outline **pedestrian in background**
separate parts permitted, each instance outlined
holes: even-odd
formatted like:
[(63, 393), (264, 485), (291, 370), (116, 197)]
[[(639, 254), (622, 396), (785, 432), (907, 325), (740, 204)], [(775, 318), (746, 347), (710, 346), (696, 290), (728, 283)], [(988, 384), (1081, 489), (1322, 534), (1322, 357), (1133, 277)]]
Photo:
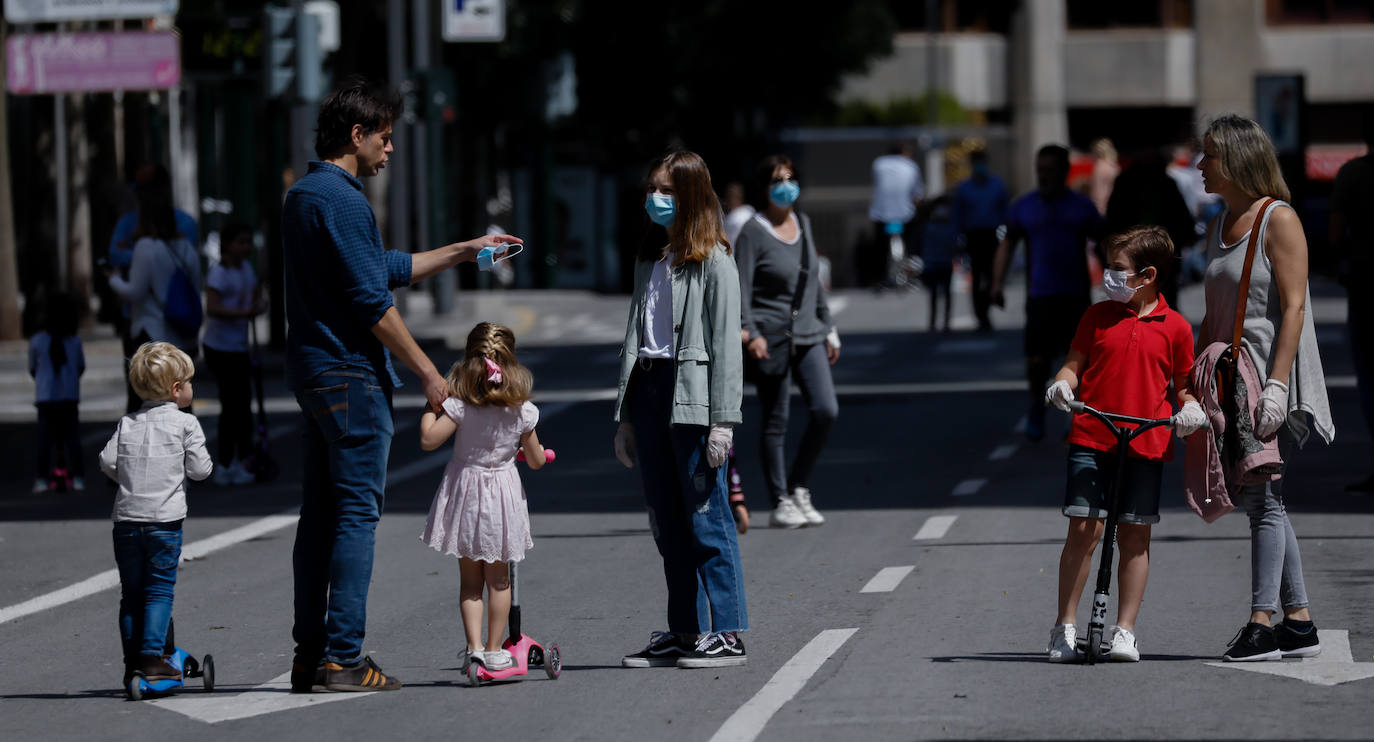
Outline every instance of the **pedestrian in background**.
[[(742, 329), (748, 374), (758, 390), (761, 412), (760, 455), (772, 508), (769, 526), (787, 528), (824, 525), (825, 519), (813, 504), (809, 481), (839, 411), (830, 367), (839, 359), (840, 351), (824, 290), (817, 278), (818, 255), (809, 218), (794, 208), (801, 191), (791, 160), (781, 154), (765, 158), (756, 170), (754, 196), (759, 212), (742, 230), (734, 252), (739, 269)], [(808, 420), (791, 466), (787, 467), (785, 447), (791, 402), (791, 385), (795, 379), (808, 408)]]
[(1114, 190), (1116, 180), (1121, 172), (1117, 151), (1110, 139), (1103, 137), (1092, 142), (1091, 147), (1093, 165), (1088, 184), (1088, 194), (1100, 214), (1105, 216), (1110, 198)]
[(252, 266), (247, 261), (253, 248), (251, 227), (242, 223), (232, 223), (221, 229), (221, 261), (210, 269), (206, 282), (207, 320), (203, 339), (206, 361), (217, 382), (221, 407), (218, 425), (218, 465), (215, 472), (215, 483), (222, 486), (242, 485), (253, 482), (255, 476), (244, 467), (244, 461), (253, 453), (251, 395), (252, 368), (249, 352), (249, 322), (265, 310), (260, 285)]
[[(1308, 247), (1296, 212), (1286, 202), (1289, 196), (1271, 140), (1255, 121), (1228, 114), (1211, 122), (1204, 137), (1204, 155), (1199, 164), (1208, 192), (1219, 194), (1227, 205), (1209, 228), (1204, 288), (1206, 311), (1198, 336), (1199, 355), (1210, 343), (1232, 343), (1240, 286), (1248, 285), (1242, 343), (1265, 382), (1254, 411), (1253, 430), (1259, 440), (1277, 439), (1285, 474), (1293, 456), (1313, 432), (1329, 444), (1334, 434), (1312, 314), (1308, 275)], [(1274, 481), (1244, 487), (1236, 499), (1249, 518), (1251, 535), (1251, 614), (1232, 642), (1222, 658), (1229, 661), (1277, 660), (1284, 656), (1313, 656), (1320, 653), (1320, 644), (1310, 614), (1298, 541), (1285, 509), (1283, 475)], [(1248, 242), (1253, 230), (1259, 230), (1247, 282), (1245, 273)], [(1271, 626), (1271, 614), (1282, 609), (1284, 619), (1278, 627)]]
[(153, 342), (141, 345), (130, 360), (130, 379), (143, 402), (140, 409), (123, 417), (99, 457), (101, 470), (119, 485), (112, 514), (114, 552), (120, 578), (119, 626), (124, 653), (124, 686), (137, 671), (149, 680), (180, 680), (181, 672), (166, 659), (173, 648), (169, 638), (175, 585), (183, 537), (183, 522), (187, 514), (186, 480), (202, 481), (210, 475), (213, 467), (202, 428), (195, 417), (180, 410), (192, 406), (194, 365), (189, 356), (168, 342)]
[(734, 245), (742, 228), (756, 213), (755, 207), (748, 202), (743, 184), (736, 182), (732, 182), (727, 185), (724, 203), (724, 228), (727, 240), (729, 245)]
[[(473, 660), (492, 672), (510, 669), (516, 661), (502, 645), (513, 599), (508, 564), (524, 560), (525, 551), (533, 546), (525, 494), (515, 463), (516, 451), (523, 451), (528, 466), (536, 471), (547, 462), (536, 432), (539, 410), (531, 401), (532, 375), (515, 357), (515, 337), (509, 328), (482, 321), (469, 332), (463, 360), (453, 365), (446, 377), (449, 395), (442, 403), (441, 413), (426, 409), (420, 421), (420, 448), (432, 452), (453, 435), (453, 454), (434, 497), (421, 538), (431, 548), (460, 559), (460, 609), (467, 647), (460, 655), (465, 673)], [(486, 590), (487, 640), (482, 643), (483, 586)]]
[(943, 195), (928, 204), (925, 217), (922, 221), (920, 249), (923, 263), (921, 279), (929, 292), (930, 312), (928, 330), (934, 332), (937, 325), (937, 308), (943, 298), (944, 317), (943, 332), (951, 331), (952, 311), (952, 281), (955, 256), (959, 249), (959, 231), (953, 217), (950, 196)]
[(953, 211), (956, 228), (962, 234), (969, 261), (972, 297), (979, 330), (985, 332), (992, 329), (989, 312), (994, 258), (998, 244), (997, 229), (1006, 223), (1009, 196), (1003, 180), (991, 173), (986, 150), (974, 150), (970, 155), (971, 177), (959, 183), (953, 194)]
[(901, 224), (904, 243), (909, 250), (916, 242), (915, 223), (916, 207), (925, 194), (920, 168), (914, 160), (914, 151), (909, 143), (899, 142), (892, 145), (889, 153), (876, 158), (872, 165), (873, 190), (869, 213), (874, 226), (874, 233), (872, 245), (859, 255), (858, 274), (861, 285), (868, 286), (883, 285), (889, 282), (890, 241), (889, 224)]
[[(199, 353), (200, 302), (203, 291), (203, 279), (198, 251), (180, 226), (172, 201), (170, 179), (163, 179), (160, 175), (145, 187), (140, 187), (137, 223), (132, 235), (134, 244), (126, 280), (112, 265), (105, 269), (110, 288), (131, 306), (130, 325), (125, 347), (130, 357), (133, 349), (151, 341), (170, 342), (194, 359)], [(136, 409), (142, 404), (130, 384), (127, 412)], [(189, 303), (194, 303), (195, 315), (189, 314)]]
[(146, 162), (136, 170), (133, 186), (136, 204), (135, 210), (121, 215), (112, 232), (106, 265), (106, 278), (111, 290), (121, 301), (115, 325), (123, 345), (126, 382), (126, 412), (130, 412), (140, 407), (141, 401), (127, 381), (129, 359), (140, 345), (150, 339), (167, 340), (177, 344), (177, 339), (166, 336), (153, 337), (151, 333), (146, 337), (140, 337), (140, 331), (133, 326), (142, 325), (137, 316), (142, 297), (129, 298), (114, 287), (111, 274), (117, 275), (126, 282), (131, 281), (135, 249), (138, 240), (147, 234), (143, 228), (145, 212), (154, 212), (165, 222), (167, 218), (166, 209), (171, 208), (171, 228), (165, 226), (159, 231), (180, 236), (192, 247), (192, 254), (198, 249), (198, 229), (194, 217), (173, 205), (172, 183), (170, 173), (162, 163)]
[(33, 492), (38, 493), (56, 489), (58, 485), (53, 466), (53, 451), (57, 449), (59, 462), (65, 457), (64, 476), (69, 477), (72, 490), (85, 490), (85, 472), (79, 425), (80, 378), (86, 367), (82, 342), (78, 335), (79, 314), (75, 300), (68, 294), (54, 292), (46, 298), (44, 313), (44, 328), (29, 340), (28, 359), (29, 372), (36, 385), (37, 430), (38, 456)]
[[(1329, 235), (1336, 254), (1340, 257), (1340, 279), (1347, 292), (1347, 327), (1348, 341), (1353, 359), (1361, 413), (1369, 433), (1374, 437), (1374, 297), (1362, 287), (1369, 276), (1374, 276), (1374, 219), (1369, 215), (1374, 209), (1374, 109), (1364, 115), (1362, 136), (1368, 148), (1368, 154), (1345, 163), (1338, 172), (1332, 192), (1329, 222)], [(1374, 473), (1365, 478), (1347, 485), (1346, 491), (1374, 493)], [(1366, 456), (1361, 458), (1367, 464), (1374, 457)]]
[[(1167, 233), (1158, 227), (1138, 227), (1113, 236), (1107, 248), (1107, 268), (1103, 281), (1109, 298), (1089, 308), (1079, 323), (1066, 360), (1046, 394), (1046, 401), (1067, 412), (1075, 398), (1100, 411), (1149, 419), (1174, 417), (1174, 431), (1184, 437), (1207, 425), (1207, 417), (1187, 386), (1193, 363), (1193, 327), (1171, 307), (1159, 290), (1162, 274), (1173, 266), (1174, 247)], [(1130, 446), (1123, 476), (1117, 477), (1119, 441), (1100, 421), (1082, 412), (1074, 415), (1069, 437), (1068, 478), (1062, 512), (1070, 520), (1058, 567), (1058, 617), (1049, 638), (1048, 660), (1055, 663), (1077, 661), (1075, 616), (1109, 509), (1107, 497), (1116, 496), (1120, 522), (1116, 536), (1119, 549), (1117, 621), (1111, 632), (1110, 659), (1137, 662), (1140, 658), (1135, 628), (1148, 577), (1151, 528), (1158, 520), (1163, 462), (1173, 458), (1173, 440), (1165, 429), (1148, 430)], [(1175, 418), (1171, 387), (1182, 410)], [(1123, 483), (1124, 492), (1110, 492), (1114, 480)]]
[(1044, 145), (1036, 154), (1037, 190), (1018, 198), (1010, 207), (1006, 234), (996, 254), (992, 284), (992, 302), (1004, 306), (1004, 281), (1013, 251), (1024, 240), (1027, 251), (1027, 296), (1025, 306), (1024, 348), (1030, 399), (1025, 435), (1035, 442), (1044, 437), (1045, 408), (1043, 394), (1056, 359), (1068, 351), (1079, 320), (1092, 301), (1087, 244), (1104, 236), (1103, 220), (1090, 199), (1067, 188), (1066, 180), (1069, 170), (1069, 149), (1058, 145)]
[(303, 434), (302, 504), (293, 550), (295, 652), (291, 672), (291, 692), (311, 692), (318, 686), (337, 691), (398, 690), (402, 685), (362, 652), (377, 523), (383, 509), (388, 457), (394, 432), (392, 394), (400, 382), (392, 364), (393, 353), (418, 376), (431, 410), (437, 411), (448, 396), (448, 384), (414, 340), (394, 304), (392, 291), (474, 259), (482, 247), (523, 242), (512, 235), (498, 234), (413, 253), (383, 249), (380, 232), (359, 178), (375, 176), (386, 164), (392, 151), (392, 123), (402, 110), (398, 95), (352, 77), (320, 103), (314, 148), (319, 158), (290, 189), (283, 204), (282, 229), (287, 318), (287, 374), (301, 411)]
[(733, 427), (741, 422), (742, 378), (739, 277), (721, 225), (721, 208), (704, 161), (695, 152), (674, 151), (653, 164), (648, 174), (644, 207), (651, 221), (663, 229), (651, 228), (638, 253), (619, 376), (615, 418), (619, 422), (614, 441), (616, 456), (627, 468), (639, 465), (653, 536), (662, 559), (668, 597), (666, 631), (654, 631), (646, 648), (621, 659), (624, 667), (673, 666), (695, 668), (745, 664), (747, 655), (740, 634), (749, 628), (737, 534), (728, 503), (725, 461), (733, 440)]
[[(1196, 234), (1194, 218), (1174, 178), (1167, 173), (1167, 164), (1158, 148), (1146, 148), (1136, 153), (1117, 178), (1107, 205), (1105, 220), (1107, 233), (1115, 234), (1136, 226), (1155, 225), (1165, 229), (1176, 246), (1190, 245)], [(1181, 256), (1176, 253), (1174, 266), (1160, 274), (1159, 290), (1172, 305), (1177, 305), (1178, 277), (1182, 267)]]

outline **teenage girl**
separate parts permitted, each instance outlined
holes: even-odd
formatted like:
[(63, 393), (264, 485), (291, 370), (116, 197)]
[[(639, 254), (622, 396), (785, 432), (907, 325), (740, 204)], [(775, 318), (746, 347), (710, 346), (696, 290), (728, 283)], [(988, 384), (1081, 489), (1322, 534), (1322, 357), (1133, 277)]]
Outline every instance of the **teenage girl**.
[[(547, 458), (534, 430), (540, 413), (531, 401), (532, 375), (514, 356), (515, 340), (511, 329), (482, 321), (468, 335), (464, 359), (452, 367), (446, 378), (450, 396), (443, 402), (441, 414), (427, 409), (420, 422), (421, 448), (431, 452), (454, 435), (453, 457), (436, 492), (421, 539), (433, 549), (460, 558), (460, 606), (468, 647), (461, 656), (465, 672), (469, 661), (481, 662), (489, 672), (507, 669), (513, 665), (512, 655), (501, 647), (512, 601), (508, 563), (521, 561), (532, 543), (524, 491), (515, 464), (516, 450), (522, 450), (531, 469), (541, 469)], [(482, 645), (483, 585), (487, 588), (488, 637)]]

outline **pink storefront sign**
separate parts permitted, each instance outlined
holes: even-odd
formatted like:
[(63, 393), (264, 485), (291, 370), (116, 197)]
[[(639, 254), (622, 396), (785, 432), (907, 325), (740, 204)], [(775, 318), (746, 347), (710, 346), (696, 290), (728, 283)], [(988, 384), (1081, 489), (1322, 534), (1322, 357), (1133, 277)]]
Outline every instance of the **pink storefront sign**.
[(157, 32), (60, 33), (18, 34), (7, 39), (7, 91), (12, 94), (45, 94), (69, 92), (105, 92), (119, 90), (152, 90), (173, 88), (180, 82), (180, 38), (175, 32)]

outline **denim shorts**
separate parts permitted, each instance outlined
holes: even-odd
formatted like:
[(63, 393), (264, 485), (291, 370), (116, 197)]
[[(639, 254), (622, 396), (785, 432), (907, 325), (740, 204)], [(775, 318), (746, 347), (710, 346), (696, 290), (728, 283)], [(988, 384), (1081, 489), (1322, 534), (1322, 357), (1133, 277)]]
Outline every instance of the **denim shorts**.
[[(1068, 475), (1063, 510), (1064, 516), (1105, 519), (1107, 514), (1107, 493), (1114, 480), (1118, 454), (1114, 451), (1104, 452), (1072, 444), (1068, 457)], [(1148, 525), (1159, 522), (1159, 506), (1163, 462), (1127, 457), (1122, 495), (1119, 501), (1119, 523)]]

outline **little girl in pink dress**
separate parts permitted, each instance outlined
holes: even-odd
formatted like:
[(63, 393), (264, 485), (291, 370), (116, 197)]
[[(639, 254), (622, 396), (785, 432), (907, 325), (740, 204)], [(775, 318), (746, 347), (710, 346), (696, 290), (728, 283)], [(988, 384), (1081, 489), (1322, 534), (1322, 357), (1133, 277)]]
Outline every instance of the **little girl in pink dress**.
[[(454, 365), (447, 376), (450, 395), (442, 404), (442, 415), (427, 409), (420, 422), (421, 448), (433, 451), (454, 435), (453, 455), (436, 492), (421, 539), (433, 549), (460, 558), (460, 606), (467, 642), (463, 665), (476, 660), (493, 672), (511, 667), (514, 658), (501, 647), (512, 601), (507, 563), (523, 560), (526, 549), (532, 548), (528, 512), (520, 476), (515, 467), (516, 452), (522, 450), (531, 469), (540, 469), (547, 459), (534, 430), (540, 413), (530, 399), (532, 376), (514, 357), (514, 334), (506, 327), (484, 322), (477, 325), (468, 336), (464, 360)], [(487, 588), (488, 639), (482, 644), (483, 586)]]

